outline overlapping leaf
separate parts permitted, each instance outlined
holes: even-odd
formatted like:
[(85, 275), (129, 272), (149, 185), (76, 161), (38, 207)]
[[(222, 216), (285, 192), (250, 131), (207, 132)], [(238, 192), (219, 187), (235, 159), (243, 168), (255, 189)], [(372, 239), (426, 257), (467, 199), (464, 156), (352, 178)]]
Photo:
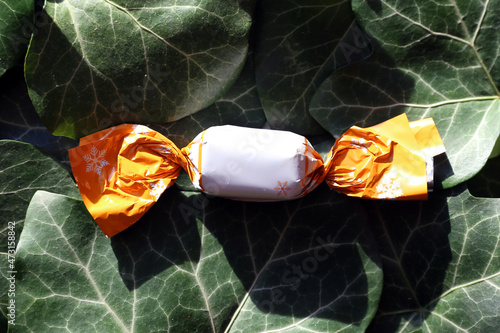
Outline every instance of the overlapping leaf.
[(101, 332), (106, 331), (140, 332), (144, 331), (195, 332), (213, 332), (232, 331), (259, 332), (273, 329), (282, 331), (316, 327), (325, 331), (331, 328), (356, 331), (367, 326), (375, 311), (381, 289), (381, 273), (376, 250), (362, 210), (356, 201), (350, 201), (322, 187), (303, 199), (285, 203), (247, 203), (211, 198), (190, 192), (168, 191), (143, 219), (126, 231), (109, 240), (105, 238), (90, 217), (81, 201), (47, 192), (37, 192), (30, 205), (16, 260), (19, 292), (16, 300), (19, 314), (16, 328), (36, 331), (61, 328), (71, 331)]
[[(14, 219), (21, 227), (29, 200), (39, 188), (64, 195), (38, 191), (29, 204), (25, 230), (15, 234), (20, 241), (16, 261), (16, 331), (129, 332), (301, 332), (367, 331), (378, 332), (493, 331), (500, 326), (500, 199), (478, 199), (462, 188), (433, 193), (427, 202), (364, 202), (370, 209), (367, 216), (360, 201), (332, 193), (324, 185), (300, 200), (281, 203), (246, 203), (207, 197), (196, 192), (168, 190), (157, 204), (136, 225), (109, 240), (104, 237), (87, 212), (66, 170), (30, 144), (0, 142), (1, 223)], [(80, 136), (115, 123), (129, 121), (149, 123), (185, 117), (169, 125), (152, 125), (182, 147), (207, 126), (229, 123), (255, 127), (263, 126), (264, 119), (251, 60), (230, 90), (245, 57), (248, 27), (256, 0), (178, 1), (48, 1), (27, 61), (27, 75), (34, 103), (50, 128), (66, 135)], [(445, 159), (438, 167), (437, 180), (448, 188), (481, 173), (467, 182), (473, 194), (496, 196), (498, 157), (486, 161), (500, 132), (498, 30), (499, 0), (471, 1), (353, 1), (353, 8), (362, 26), (373, 38), (374, 57), (335, 73), (321, 85), (311, 105), (314, 118), (336, 137), (353, 124), (368, 126), (406, 111), (412, 120), (433, 116), (447, 146), (450, 166)], [(352, 21), (345, 1), (323, 2), (262, 1), (256, 22), (265, 24), (260, 31), (258, 66), (259, 91), (271, 126), (305, 132), (312, 122), (307, 112), (311, 97), (327, 74), (370, 51), (355, 24), (327, 35), (325, 29)], [(1, 81), (0, 129), (3, 136), (38, 143), (65, 154), (66, 145), (33, 126), (30, 105), (21, 92), (22, 79), (17, 72), (12, 81)], [(322, 154), (333, 145), (324, 138), (310, 140)], [(5, 316), (7, 281), (2, 278), (0, 304)], [(6, 260), (0, 260), (1, 277), (7, 274)], [(180, 180), (179, 187), (185, 190), (190, 182)]]
[[(174, 122), (166, 124), (149, 124), (151, 128), (161, 133), (171, 140), (180, 148), (187, 146), (198, 134), (209, 127), (229, 124), (232, 125), (259, 128), (264, 126), (266, 122), (266, 118), (262, 108), (255, 83), (253, 55), (251, 50), (244, 67), (240, 75), (231, 88), (222, 97), (209, 107), (194, 114)], [(186, 173), (182, 173), (175, 183), (177, 187), (183, 190), (197, 191)]]
[(0, 78), (0, 139), (4, 139), (13, 140), (30, 143), (39, 147), (48, 152), (65, 165), (69, 165), (67, 150), (77, 146), (77, 141), (66, 137), (54, 136), (44, 125), (34, 108), (28, 95), (27, 89), (22, 70), (17, 68), (11, 70)]
[(238, 6), (237, 0), (201, 1), (182, 1), (161, 0), (145, 2), (139, 1), (80, 1), (66, 0), (62, 1), (47, 1), (28, 52), (25, 68), (30, 95), (35, 107), (47, 126), (54, 134), (76, 137), (122, 122), (149, 123), (173, 121), (205, 108), (216, 100), (235, 80), (245, 60), (251, 16)]
[(21, 64), (28, 47), (30, 37), (34, 27), (34, 20), (35, 2), (32, 0), (4, 0), (0, 2), (0, 76), (4, 74), (6, 70), (16, 65)]
[(452, 1), (421, 1), (415, 2), (389, 1), (363, 1), (353, 0), (353, 9), (366, 32), (373, 37), (374, 54), (370, 60), (350, 66), (332, 75), (321, 87), (312, 102), (311, 111), (316, 120), (335, 136), (339, 136), (351, 125), (370, 126), (405, 111), (411, 120), (433, 117), (444, 140), (451, 167), (438, 176), (444, 187), (450, 187), (469, 179), (483, 167), (500, 133), (500, 95), (498, 86), (500, 82), (500, 65), (497, 46), (500, 42), (497, 20), (500, 11), (499, 0), (458, 2)]
[(81, 198), (78, 190), (68, 171), (65, 169), (49, 155), (40, 149), (30, 144), (8, 140), (0, 140), (0, 207), (1, 235), (0, 244), (1, 252), (5, 252), (6, 244), (6, 229), (8, 221), (14, 221), (18, 229), (18, 236), (22, 227), (26, 210), (31, 199), (35, 192), (39, 190), (45, 190), (57, 193), (65, 194), (75, 198)]
[(255, 82), (253, 56), (252, 52), (250, 52), (244, 67), (238, 78), (229, 90), (222, 97), (209, 107), (192, 115), (186, 117), (178, 121), (166, 124), (149, 124), (151, 128), (160, 132), (171, 140), (181, 148), (187, 145), (200, 133), (211, 126), (225, 125), (228, 124), (240, 126), (259, 128), (265, 124), (266, 118), (261, 105)]
[[(319, 84), (336, 68), (345, 65), (345, 49), (341, 53), (340, 41), (347, 33), (353, 21), (353, 15), (348, 1), (342, 0), (314, 1), (281, 1), (265, 0), (258, 3), (256, 54), (256, 71), (257, 85), (264, 109), (269, 122), (272, 128), (290, 130), (305, 135), (312, 135), (324, 132), (320, 125), (310, 116), (308, 109), (310, 101)], [(354, 54), (350, 54), (353, 59), (346, 59), (353, 62)]]
[(448, 190), (432, 195), (429, 202), (375, 204), (373, 213), (384, 269), (384, 290), (379, 307), (378, 315), (370, 327), (370, 332), (442, 332), (484, 332), (495, 331), (500, 324), (500, 199), (483, 199), (473, 198), (463, 187), (452, 191)]
[[(80, 197), (77, 189), (68, 172), (51, 157), (39, 149), (29, 144), (7, 140), (0, 140), (0, 270), (0, 299), (1, 313), (5, 314), (8, 299), (7, 276), (12, 269), (8, 269), (8, 260), (13, 258), (8, 256), (9, 244), (8, 238), (9, 222), (13, 222), (15, 226), (14, 241), (17, 245), (23, 227), (26, 211), (32, 197), (37, 190), (43, 189), (58, 193), (63, 193), (76, 198)], [(6, 326), (5, 316), (1, 315), (0, 320), (0, 330)]]

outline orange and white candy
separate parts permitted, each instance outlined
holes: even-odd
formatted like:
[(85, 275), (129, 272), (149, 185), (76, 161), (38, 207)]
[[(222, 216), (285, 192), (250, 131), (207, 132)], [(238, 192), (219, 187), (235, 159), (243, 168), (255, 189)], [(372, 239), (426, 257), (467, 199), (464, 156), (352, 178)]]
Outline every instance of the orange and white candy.
[(432, 118), (409, 123), (405, 113), (385, 122), (368, 128), (352, 127), (337, 140), (325, 162), (305, 137), (285, 131), (246, 128), (226, 125), (209, 128), (198, 135), (187, 147), (180, 149), (168, 139), (159, 133), (141, 125), (122, 124), (82, 138), (79, 146), (69, 151), (71, 166), (85, 205), (104, 233), (110, 237), (132, 225), (156, 202), (165, 189), (170, 187), (183, 169), (187, 172), (195, 187), (207, 194), (231, 199), (255, 201), (275, 201), (296, 199), (309, 193), (325, 180), (331, 188), (350, 196), (372, 199), (422, 200), (427, 198), (428, 184), (432, 182), (432, 157), (444, 152), (444, 146)]
[(322, 158), (314, 149), (307, 139), (302, 136), (287, 131), (247, 128), (227, 125), (209, 128), (201, 133), (186, 147), (181, 150), (188, 160), (187, 172), (196, 188), (210, 195), (242, 200), (272, 201), (296, 199), (306, 194), (318, 186), (324, 173)]

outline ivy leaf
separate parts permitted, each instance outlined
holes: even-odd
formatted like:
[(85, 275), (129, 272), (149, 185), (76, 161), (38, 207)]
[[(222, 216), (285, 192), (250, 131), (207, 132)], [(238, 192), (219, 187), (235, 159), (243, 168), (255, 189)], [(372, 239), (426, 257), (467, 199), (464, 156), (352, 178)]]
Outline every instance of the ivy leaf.
[(496, 157), (488, 160), (486, 164), (481, 171), (472, 178), (467, 181), (467, 186), (473, 196), (480, 197), (491, 197), (500, 198), (500, 156)]
[(498, 259), (500, 255), (499, 239), (500, 229), (500, 199), (481, 199), (473, 197), (462, 186), (453, 190), (443, 191), (433, 194), (428, 202), (386, 203), (375, 204), (373, 225), (375, 226), (384, 268), (385, 282), (378, 313), (370, 327), (369, 332), (407, 332), (424, 331), (483, 332), (494, 331), (500, 326), (500, 263)]
[(144, 3), (140, 1), (81, 1), (68, 0), (64, 1), (47, 1), (37, 26), (37, 32), (32, 39), (26, 60), (25, 69), (30, 96), (37, 111), (49, 129), (56, 135), (63, 135), (76, 138), (122, 122), (143, 123), (161, 123), (179, 119), (207, 107), (220, 97), (232, 84), (243, 66), (246, 55), (251, 18), (234, 0), (204, 1), (183, 1), (161, 0)]
[(5, 75), (0, 78), (0, 139), (5, 139), (26, 142), (41, 148), (49, 153), (64, 165), (69, 167), (69, 160), (67, 150), (77, 146), (77, 141), (66, 137), (54, 136), (45, 126), (36, 112), (29, 97), (22, 69), (15, 68), (8, 71)]
[(49, 327), (88, 332), (119, 331), (221, 332), (225, 330), (252, 332), (275, 329), (280, 331), (308, 329), (359, 331), (368, 325), (376, 309), (381, 288), (381, 270), (376, 248), (366, 223), (366, 216), (358, 201), (348, 199), (322, 186), (306, 197), (296, 201), (280, 203), (248, 203), (208, 197), (194, 192), (167, 191), (156, 205), (135, 225), (109, 240), (98, 229), (81, 201), (64, 196), (41, 191), (35, 194), (28, 209), (25, 228), (21, 236), (16, 259), (18, 282), (16, 329), (42, 331)]
[(411, 120), (433, 117), (443, 138), (451, 167), (436, 177), (446, 189), (469, 179), (483, 167), (500, 133), (500, 95), (498, 87), (500, 80), (500, 62), (496, 45), (500, 43), (497, 20), (500, 10), (497, 1), (473, 1), (465, 2), (445, 1), (437, 2), (428, 0), (410, 4), (399, 1), (364, 1), (354, 0), (352, 6), (363, 28), (373, 39), (374, 56), (369, 60), (349, 66), (335, 73), (323, 83), (311, 104), (311, 114), (331, 133), (337, 137), (352, 125), (369, 126), (405, 112)]
[(6, 70), (17, 65), (21, 64), (28, 47), (30, 37), (34, 27), (34, 18), (35, 6), (33, 0), (5, 0), (0, 2), (0, 76), (4, 74)]
[(266, 118), (261, 105), (255, 82), (254, 71), (253, 52), (250, 51), (246, 62), (239, 77), (227, 92), (222, 97), (209, 107), (196, 113), (172, 123), (164, 124), (150, 124), (149, 127), (161, 133), (170, 139), (180, 148), (187, 146), (198, 134), (209, 127), (229, 124), (237, 126), (260, 128), (265, 124)]
[[(369, 54), (368, 44), (357, 25), (353, 25), (353, 15), (348, 1), (339, 0), (317, 1), (299, 1), (285, 0), (281, 1), (265, 0), (258, 3), (256, 51), (256, 74), (258, 91), (267, 117), (271, 127), (277, 129), (284, 129), (305, 135), (317, 135), (325, 132), (309, 113), (309, 104), (314, 93), (320, 84), (330, 73), (348, 62), (352, 62)], [(342, 44), (341, 40), (347, 36), (347, 40)]]
[(500, 156), (500, 135), (497, 140), (489, 157), (490, 159), (493, 158)]
[[(231, 125), (258, 128), (267, 127), (266, 118), (259, 97), (255, 81), (254, 69), (253, 52), (250, 51), (245, 65), (240, 75), (234, 84), (225, 94), (222, 98), (209, 107), (194, 114), (172, 123), (166, 124), (148, 124), (149, 127), (161, 133), (171, 140), (179, 147), (185, 147), (200, 133), (209, 127), (229, 124)], [(308, 138), (313, 145), (316, 151), (321, 154), (324, 159), (334, 144), (334, 140), (327, 134), (323, 136), (316, 136)], [(181, 173), (180, 177), (176, 180), (175, 185), (182, 190), (197, 191), (186, 173)]]
[[(42, 150), (30, 144), (8, 140), (0, 140), (0, 207), (1, 225), (0, 252), (6, 252), (6, 230), (8, 221), (14, 221), (16, 224), (16, 228), (22, 228), (23, 223), (26, 210), (31, 199), (35, 192), (39, 190), (45, 190), (57, 193), (65, 194), (75, 198), (81, 198), (77, 188), (68, 171), (61, 166), (54, 158)], [(19, 236), (21, 229), (16, 229)]]
[(8, 260), (12, 258), (12, 252), (9, 259), (8, 245), (12, 242), (8, 240), (9, 222), (15, 223), (14, 240), (17, 244), (22, 231), (27, 208), (32, 197), (36, 191), (42, 189), (65, 194), (75, 198), (81, 198), (78, 190), (69, 173), (54, 159), (38, 148), (30, 144), (7, 140), (0, 140), (0, 267), (1, 271), (0, 288), (0, 301), (2, 316), (0, 316), (0, 328), (6, 327), (6, 309), (8, 298), (7, 272), (14, 270), (8, 268)]
[[(161, 133), (174, 142), (180, 148), (187, 146), (199, 133), (212, 126), (231, 125), (258, 128), (263, 127), (267, 121), (261, 105), (255, 82), (253, 53), (250, 49), (249, 55), (240, 75), (231, 88), (217, 101), (207, 108), (196, 113), (171, 123), (165, 124), (148, 124), (149, 127)], [(180, 177), (176, 180), (175, 185), (182, 190), (197, 191), (186, 173), (181, 173)]]

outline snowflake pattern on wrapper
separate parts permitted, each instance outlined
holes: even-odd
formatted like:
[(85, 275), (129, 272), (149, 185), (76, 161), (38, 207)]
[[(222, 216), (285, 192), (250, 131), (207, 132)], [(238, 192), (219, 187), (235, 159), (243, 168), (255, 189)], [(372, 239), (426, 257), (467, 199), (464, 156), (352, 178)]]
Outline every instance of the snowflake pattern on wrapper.
[(278, 185), (274, 188), (277, 192), (278, 190), (278, 196), (284, 195), (282, 196), (287, 197), (287, 192), (291, 190), (291, 188), (287, 186), (288, 181), (283, 182), (278, 181)]
[(404, 194), (402, 190), (400, 181), (397, 176), (397, 170), (391, 169), (388, 173), (383, 176), (376, 188), (378, 194), (378, 198), (383, 199), (388, 199), (400, 197)]
[(92, 146), (90, 153), (83, 156), (84, 159), (87, 164), (86, 168), (86, 172), (92, 172), (92, 171), (99, 175), (101, 175), (102, 171), (102, 168), (107, 165), (109, 165), (109, 162), (105, 159), (104, 158), (106, 152), (106, 148), (100, 151), (94, 146)]

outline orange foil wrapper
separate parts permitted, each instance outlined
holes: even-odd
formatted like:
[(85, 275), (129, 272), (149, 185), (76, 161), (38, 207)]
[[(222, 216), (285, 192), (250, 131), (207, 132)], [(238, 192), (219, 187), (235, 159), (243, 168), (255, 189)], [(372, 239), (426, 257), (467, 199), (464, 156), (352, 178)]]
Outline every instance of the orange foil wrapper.
[(195, 187), (207, 194), (236, 200), (259, 201), (275, 201), (296, 199), (307, 194), (324, 181), (332, 188), (349, 196), (373, 199), (425, 200), (433, 180), (433, 157), (446, 151), (432, 118), (411, 122), (403, 114), (370, 128), (352, 127), (339, 138), (324, 161), (305, 137), (290, 132), (264, 129), (256, 129), (233, 126), (216, 126), (203, 131), (186, 147), (179, 149), (168, 139), (159, 133), (141, 125), (122, 124), (82, 138), (79, 146), (69, 151), (71, 166), (85, 205), (106, 236), (111, 237), (135, 223), (158, 199), (163, 192), (174, 183), (182, 169), (186, 171)]

